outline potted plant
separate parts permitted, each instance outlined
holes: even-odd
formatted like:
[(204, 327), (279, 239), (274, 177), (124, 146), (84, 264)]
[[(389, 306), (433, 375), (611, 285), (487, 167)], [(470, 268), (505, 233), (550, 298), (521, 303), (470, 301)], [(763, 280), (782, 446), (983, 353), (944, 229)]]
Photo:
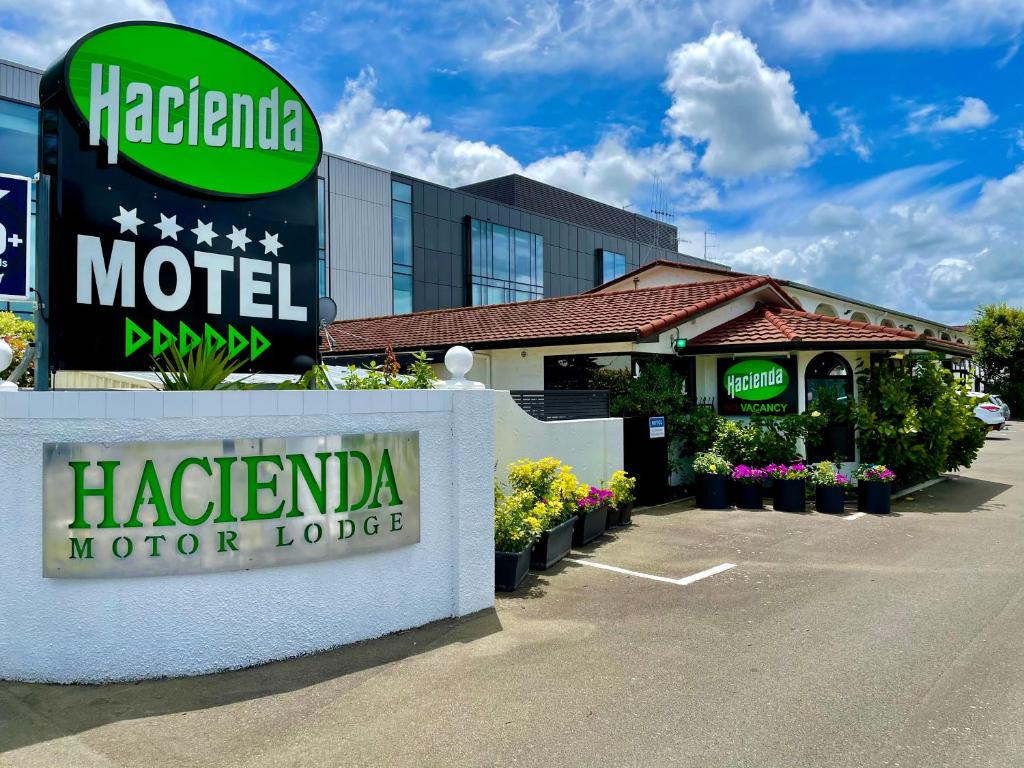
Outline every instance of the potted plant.
[(891, 512), (891, 485), (897, 475), (883, 465), (862, 464), (855, 473), (857, 481), (858, 510), (864, 511), (875, 514), (887, 514)]
[(819, 512), (829, 514), (842, 514), (844, 510), (845, 491), (849, 483), (849, 478), (842, 474), (832, 462), (823, 461), (813, 465), (809, 478), (815, 487), (816, 508)]
[(579, 484), (570, 467), (563, 465), (546, 490), (549, 498), (540, 501), (535, 509), (542, 528), (534, 545), (531, 560), (531, 567), (540, 570), (546, 570), (566, 556), (571, 550), (578, 502), (587, 488)]
[(729, 509), (729, 479), (733, 469), (731, 464), (716, 452), (703, 452), (696, 454), (692, 467), (696, 478), (696, 503), (698, 507), (706, 509)]
[(506, 495), (496, 486), (495, 501), (495, 588), (504, 591), (513, 591), (521, 584), (529, 569), (532, 546), (540, 528), (540, 521), (533, 515), (536, 501), (529, 491), (519, 491)]
[(806, 511), (806, 481), (808, 474), (807, 466), (800, 462), (791, 465), (779, 464), (771, 464), (764, 468), (766, 476), (774, 479), (773, 496), (773, 508), (778, 511), (802, 513)]
[(765, 473), (763, 469), (749, 466), (744, 464), (739, 464), (734, 468), (731, 476), (735, 484), (736, 504), (739, 508), (750, 509), (763, 509), (763, 481), (765, 477)]
[(620, 525), (630, 525), (635, 498), (634, 492), (636, 479), (630, 476), (623, 470), (618, 470), (612, 474), (608, 487), (612, 491), (611, 504), (618, 512)]
[(607, 512), (611, 495), (611, 491), (591, 486), (584, 497), (577, 502), (578, 512), (573, 534), (573, 546), (579, 546), (586, 545), (603, 535), (606, 529)]

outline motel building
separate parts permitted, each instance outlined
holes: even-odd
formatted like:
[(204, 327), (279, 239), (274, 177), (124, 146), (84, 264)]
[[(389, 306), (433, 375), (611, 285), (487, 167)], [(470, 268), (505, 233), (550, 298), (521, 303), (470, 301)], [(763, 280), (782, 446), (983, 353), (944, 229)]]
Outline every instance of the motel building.
[[(470, 376), (492, 389), (510, 391), (514, 400), (538, 418), (559, 420), (608, 416), (606, 401), (587, 396), (595, 369), (628, 370), (638, 375), (647, 361), (668, 360), (685, 379), (686, 393), (694, 403), (710, 407), (725, 417), (745, 418), (754, 414), (781, 415), (813, 410), (816, 397), (826, 388), (841, 398), (858, 398), (856, 371), (880, 359), (927, 352), (939, 354), (955, 375), (970, 377), (972, 349), (962, 330), (799, 284), (711, 267), (656, 261), (580, 295), (527, 302), (337, 322), (328, 327), (320, 348), (326, 360), (340, 364), (378, 358), (388, 344), (399, 354), (423, 349), (438, 359), (450, 345), (465, 344), (475, 352), (477, 362)], [(858, 458), (852, 427), (831, 448), (856, 462)], [(650, 454), (630, 457), (630, 438), (626, 435), (625, 467), (641, 473)], [(810, 449), (809, 460), (827, 458)]]

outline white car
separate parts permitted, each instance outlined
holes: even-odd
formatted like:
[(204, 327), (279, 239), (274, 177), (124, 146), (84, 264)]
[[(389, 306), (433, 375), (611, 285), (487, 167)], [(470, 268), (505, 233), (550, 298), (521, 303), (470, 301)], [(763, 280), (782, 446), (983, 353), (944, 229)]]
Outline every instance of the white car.
[(974, 408), (974, 415), (990, 430), (1001, 430), (1006, 420), (1003, 414), (1001, 406), (991, 401), (991, 397), (988, 393), (980, 392), (968, 392), (969, 396), (980, 401)]
[(1001, 397), (994, 395), (989, 395), (989, 399), (993, 404), (998, 405), (1005, 420), (1009, 421), (1011, 417), (1011, 412), (1008, 405)]

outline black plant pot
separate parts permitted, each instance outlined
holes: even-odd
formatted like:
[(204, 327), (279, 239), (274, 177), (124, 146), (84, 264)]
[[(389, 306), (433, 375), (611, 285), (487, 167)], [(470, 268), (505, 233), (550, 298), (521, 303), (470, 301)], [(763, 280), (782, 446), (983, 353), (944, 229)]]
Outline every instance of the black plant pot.
[(619, 508), (620, 522), (620, 526), (627, 526), (631, 524), (632, 518), (632, 514), (634, 506), (634, 502), (631, 501), (624, 504)]
[(514, 591), (522, 582), (529, 570), (531, 554), (531, 548), (529, 546), (521, 552), (515, 553), (495, 551), (495, 589), (503, 591)]
[(541, 533), (539, 538), (534, 544), (529, 567), (540, 570), (545, 570), (555, 564), (571, 551), (573, 531), (576, 515), (550, 529), (546, 530)]
[(773, 491), (773, 508), (778, 511), (802, 513), (806, 511), (806, 482), (804, 478), (797, 479), (775, 479)]
[(726, 509), (730, 507), (729, 496), (729, 480), (728, 476), (716, 474), (697, 474), (696, 479), (696, 503), (698, 507), (706, 509)]
[(607, 506), (606, 521), (606, 529), (610, 529), (621, 525), (621, 514), (618, 508), (612, 505)]
[(817, 486), (815, 491), (816, 503), (817, 512), (828, 514), (841, 514), (845, 511), (844, 504), (844, 486)]
[(601, 504), (589, 513), (582, 513), (577, 516), (573, 532), (572, 543), (575, 547), (585, 545), (602, 536), (606, 530), (607, 504)]
[(750, 483), (745, 483), (737, 482), (735, 485), (735, 494), (736, 506), (743, 509), (763, 509), (763, 488), (760, 482)]
[(889, 514), (891, 510), (891, 483), (886, 482), (861, 480), (858, 484), (858, 509), (873, 514)]

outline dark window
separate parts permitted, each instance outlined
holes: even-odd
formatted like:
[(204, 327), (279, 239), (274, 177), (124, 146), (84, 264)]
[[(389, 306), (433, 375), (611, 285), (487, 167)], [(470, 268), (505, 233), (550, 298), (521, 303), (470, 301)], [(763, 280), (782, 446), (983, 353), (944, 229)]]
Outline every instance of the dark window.
[(405, 314), (413, 312), (413, 281), (412, 276), (413, 258), (412, 211), (412, 189), (410, 185), (392, 180), (392, 263), (393, 285), (393, 314)]
[[(39, 111), (37, 107), (0, 98), (0, 173), (31, 177), (37, 173), (37, 152)], [(19, 302), (5, 302), (0, 302), (0, 310), (9, 310), (26, 319), (33, 319), (33, 303), (29, 301)], [(35, 202), (36, 188), (32, 185), (32, 241), (35, 242)], [(29, 258), (30, 284), (33, 284), (34, 259)]]
[(543, 297), (544, 251), (543, 236), (490, 222), (472, 219), (470, 223), (470, 249), (471, 289), (470, 300), (473, 305), (519, 302)]
[(626, 258), (623, 254), (604, 249), (599, 249), (597, 260), (597, 283), (603, 283), (608, 282), (624, 275), (626, 271)]
[(807, 446), (807, 457), (810, 461), (833, 460), (853, 460), (855, 451), (855, 438), (854, 429), (847, 416), (840, 416), (853, 401), (854, 381), (852, 368), (845, 358), (833, 352), (826, 352), (816, 356), (809, 362), (805, 371), (806, 407), (810, 412), (820, 408), (828, 418), (828, 423), (818, 441)]

